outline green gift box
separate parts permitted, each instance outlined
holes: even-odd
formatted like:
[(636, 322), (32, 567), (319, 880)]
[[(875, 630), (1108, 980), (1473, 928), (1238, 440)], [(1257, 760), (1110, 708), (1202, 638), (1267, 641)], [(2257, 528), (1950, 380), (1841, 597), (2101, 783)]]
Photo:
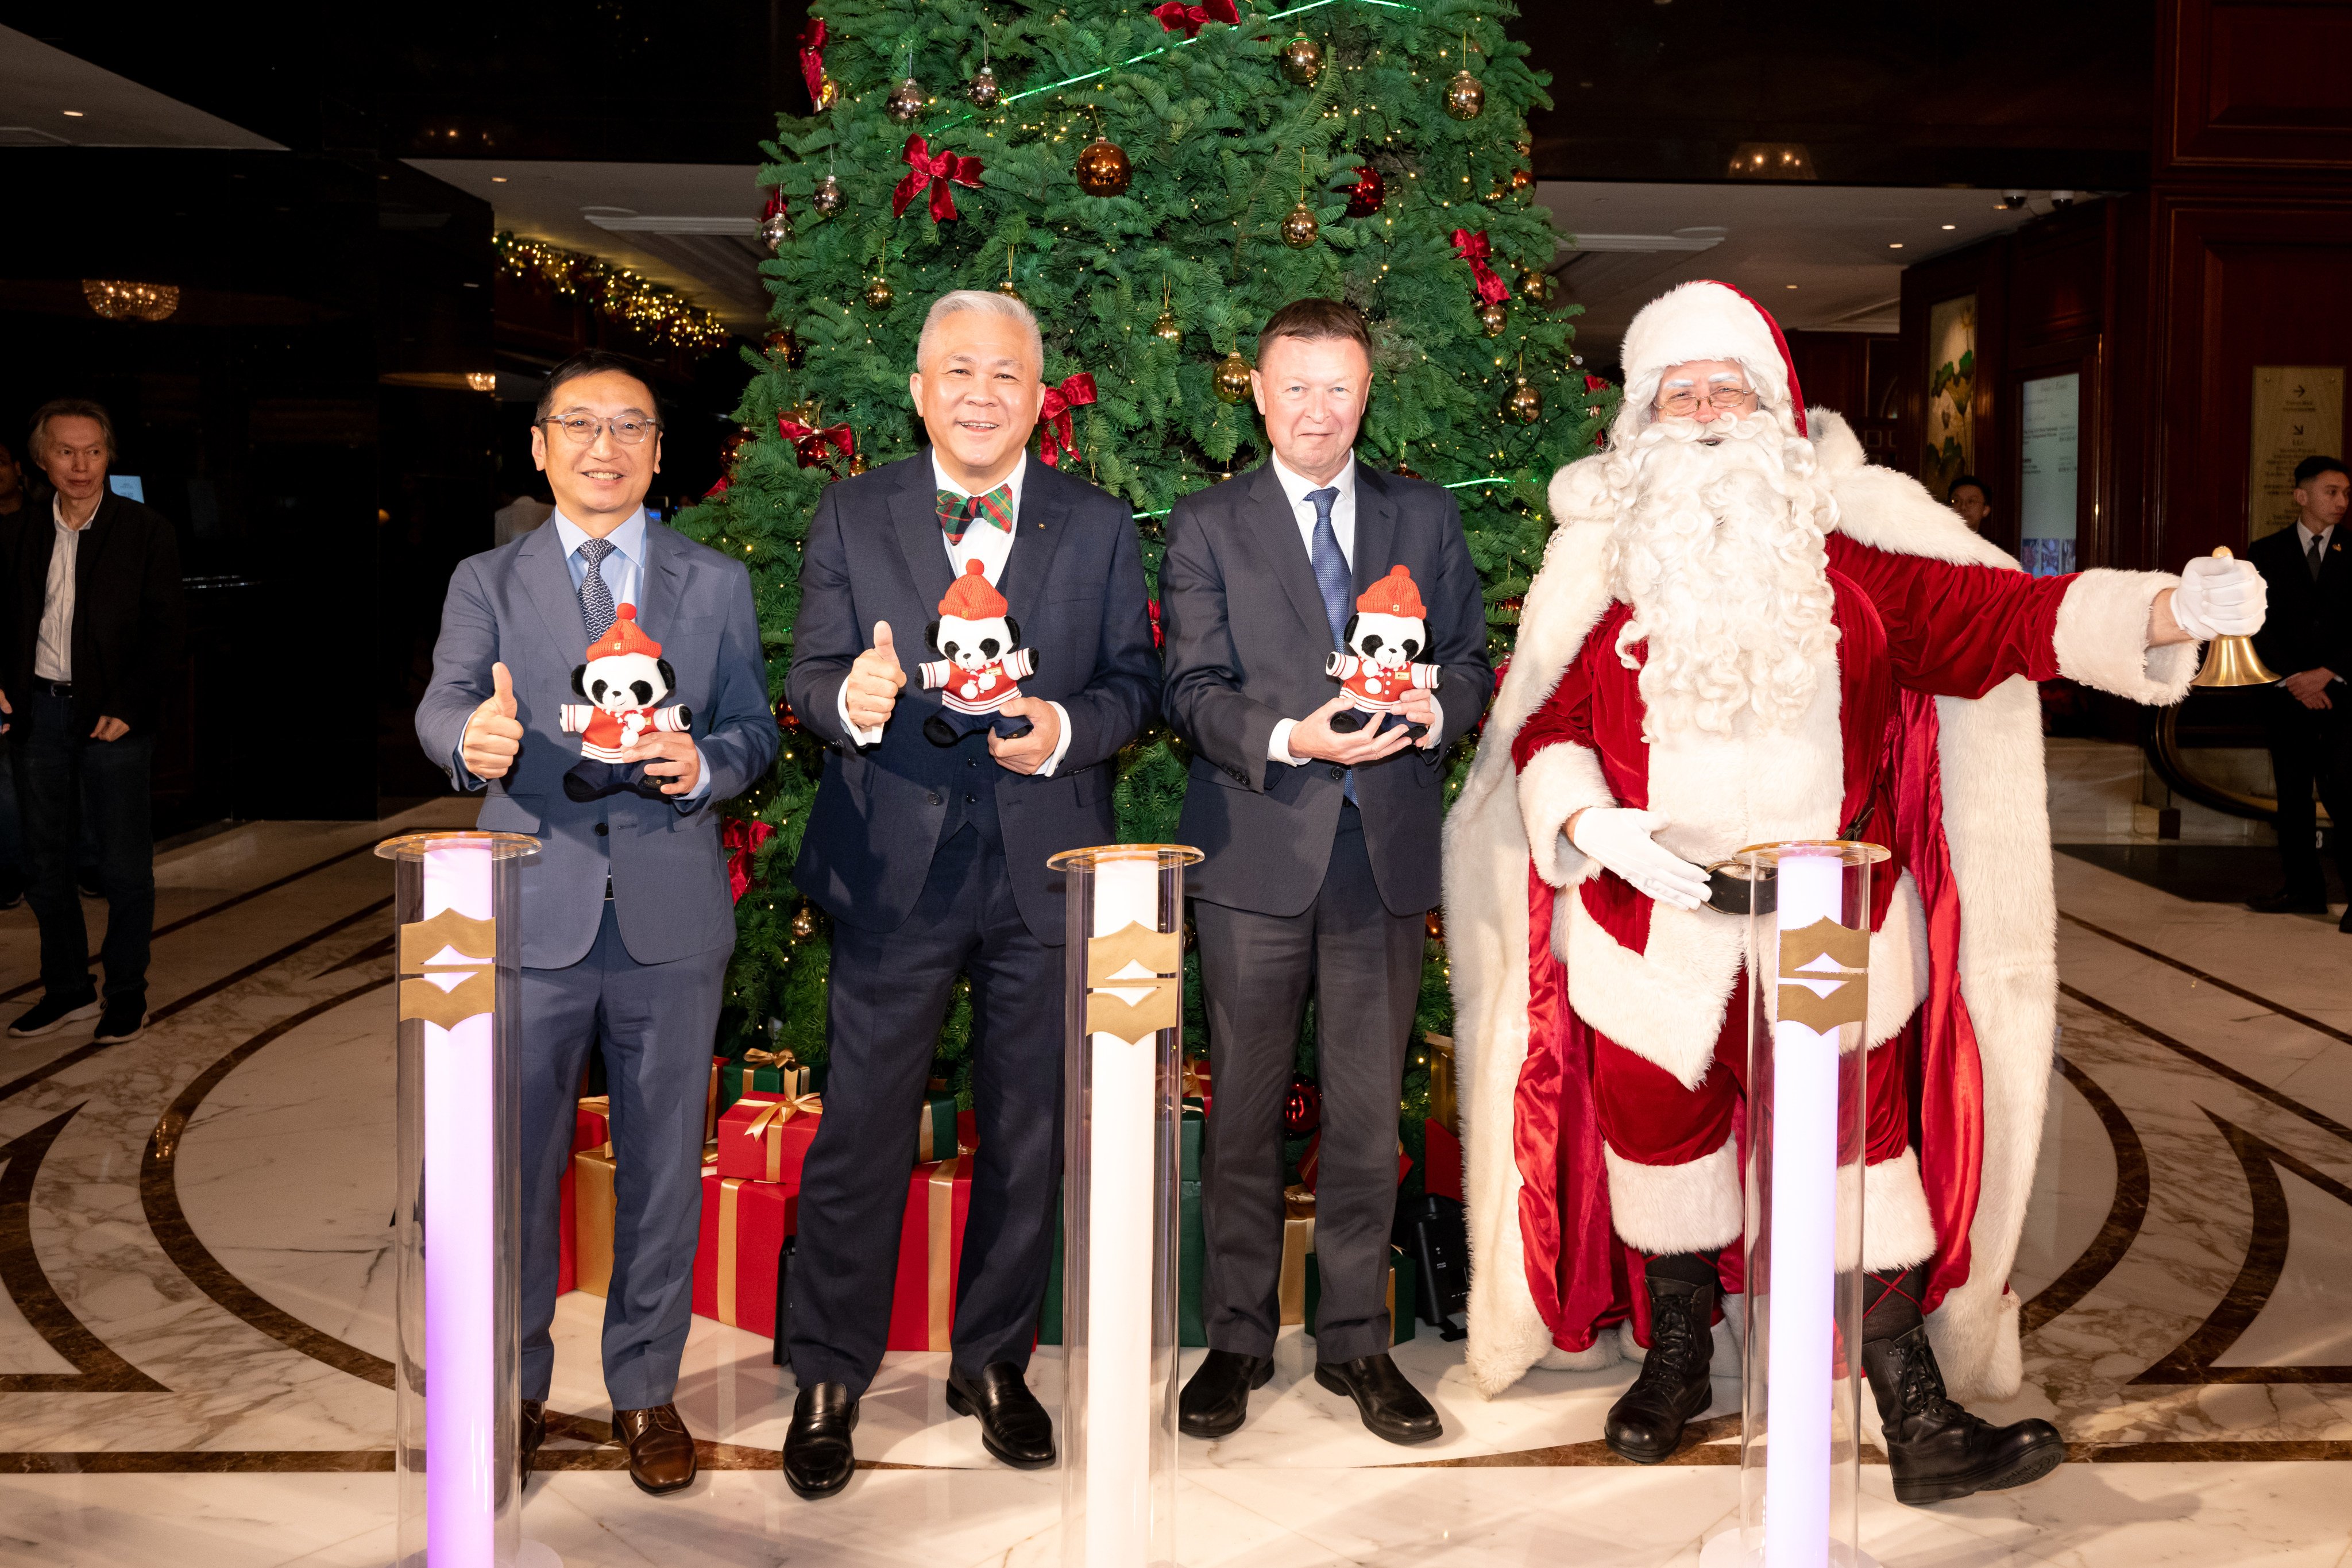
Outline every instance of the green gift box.
[(959, 1152), (957, 1102), (954, 1095), (934, 1092), (926, 1095), (920, 1112), (917, 1163), (923, 1163), (953, 1157)]
[(798, 1064), (789, 1052), (776, 1053), (755, 1048), (740, 1058), (725, 1060), (719, 1068), (718, 1090), (713, 1116), (722, 1115), (747, 1093), (799, 1096), (810, 1093), (808, 1068)]
[[(1201, 1142), (1203, 1129), (1202, 1113), (1197, 1106), (1184, 1105), (1180, 1124), (1181, 1174), (1178, 1191), (1178, 1342), (1181, 1347), (1196, 1348), (1207, 1346), (1202, 1302), (1206, 1254), (1204, 1224), (1202, 1212)], [(1058, 1204), (1055, 1248), (1040, 1316), (1038, 1343), (1057, 1345), (1062, 1342), (1063, 1291), (1065, 1247)]]
[[(1387, 1300), (1391, 1324), (1391, 1345), (1415, 1338), (1417, 1271), (1413, 1258), (1402, 1249), (1391, 1246)], [(1311, 1252), (1307, 1255), (1304, 1285), (1304, 1332), (1310, 1338), (1315, 1332), (1319, 1298), (1319, 1277), (1316, 1254)]]

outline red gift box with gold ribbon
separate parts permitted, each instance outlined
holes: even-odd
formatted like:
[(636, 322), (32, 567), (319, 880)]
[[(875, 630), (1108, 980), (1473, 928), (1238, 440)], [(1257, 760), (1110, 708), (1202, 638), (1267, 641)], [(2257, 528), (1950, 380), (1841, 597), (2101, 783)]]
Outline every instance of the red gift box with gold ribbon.
[(971, 1155), (961, 1154), (953, 1158), (916, 1166), (909, 1178), (887, 1349), (950, 1351), (959, 1267), (971, 1194)]
[(772, 1184), (708, 1174), (703, 1177), (701, 1216), (693, 1271), (692, 1310), (695, 1314), (763, 1334), (772, 1334), (775, 1324), (778, 1258), (786, 1238), (796, 1230), (798, 1193)]
[(770, 1095), (755, 1091), (745, 1095), (719, 1117), (717, 1134), (718, 1175), (785, 1186), (792, 1191), (798, 1191), (802, 1167), (823, 1113), (822, 1100), (816, 1095)]
[[(559, 1226), (558, 1295), (577, 1289), (578, 1226), (576, 1188), (572, 1163), (568, 1160), (560, 1181)], [(575, 1119), (575, 1134), (571, 1147), (573, 1153), (596, 1149), (609, 1142), (609, 1100), (605, 1096), (581, 1101)]]

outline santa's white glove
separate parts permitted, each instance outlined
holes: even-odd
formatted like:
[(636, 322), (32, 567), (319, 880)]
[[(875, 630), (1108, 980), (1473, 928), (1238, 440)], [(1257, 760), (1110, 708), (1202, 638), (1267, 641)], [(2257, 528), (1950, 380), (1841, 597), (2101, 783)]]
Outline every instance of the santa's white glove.
[(1628, 882), (1639, 891), (1678, 909), (1696, 910), (1708, 894), (1708, 878), (1706, 871), (1657, 845), (1651, 837), (1668, 823), (1655, 812), (1635, 808), (1590, 807), (1577, 814), (1570, 841), (1580, 850)]
[(2172, 599), (2172, 615), (2183, 630), (2200, 642), (2220, 636), (2251, 636), (2265, 623), (2266, 585), (2258, 569), (2249, 561), (2204, 556), (2189, 562), (2183, 569), (2181, 584)]

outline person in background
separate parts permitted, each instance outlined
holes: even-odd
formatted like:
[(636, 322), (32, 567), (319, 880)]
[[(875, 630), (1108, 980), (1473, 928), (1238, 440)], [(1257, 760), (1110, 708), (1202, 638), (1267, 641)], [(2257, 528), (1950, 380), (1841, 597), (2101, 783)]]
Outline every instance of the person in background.
[[(5, 735), (0, 735), (0, 910), (16, 909), (24, 902), (26, 877), (22, 847), (22, 833), (12, 768), (7, 759)], [(14, 527), (31, 502), (24, 474), (10, 448), (0, 443), (0, 529)]]
[(1984, 532), (1986, 521), (1992, 510), (1989, 489), (1983, 481), (1974, 474), (1962, 474), (1948, 488), (1947, 505), (1962, 519), (1972, 531), (1980, 534)]
[[(2300, 512), (2295, 524), (2254, 541), (2245, 553), (2266, 580), (2273, 611), (2253, 643), (2263, 663), (2284, 678), (2266, 696), (2265, 725), (2277, 796), (2276, 832), (2284, 881), (2277, 893), (2250, 902), (2258, 912), (2326, 913), (2326, 882), (2316, 842), (2315, 789), (2330, 812), (2334, 852), (2340, 876), (2352, 888), (2352, 553), (2347, 553), (2344, 521), (2352, 498), (2352, 480), (2342, 459), (2315, 455), (2297, 464), (2293, 496)], [(2352, 934), (2352, 908), (2347, 908), (2338, 930)]]
[(29, 504), (24, 474), (12, 451), (4, 444), (0, 444), (0, 521), (14, 520)]
[[(9, 617), (0, 681), (26, 847), (27, 895), (40, 926), (42, 998), (8, 1027), (11, 1037), (35, 1038), (98, 1015), (94, 1042), (109, 1046), (136, 1038), (147, 1025), (146, 984), (155, 897), (151, 790), (152, 751), (168, 673), (179, 652), (184, 618), (176, 533), (161, 513), (110, 491), (106, 478), (118, 447), (105, 407), (85, 399), (58, 399), (36, 412), (28, 447), (56, 489), (47, 517), (26, 510), (0, 530), (0, 605)], [(100, 954), (105, 976), (103, 1005), (89, 973), (87, 929), (75, 884), (83, 814), (96, 829), (109, 921)]]

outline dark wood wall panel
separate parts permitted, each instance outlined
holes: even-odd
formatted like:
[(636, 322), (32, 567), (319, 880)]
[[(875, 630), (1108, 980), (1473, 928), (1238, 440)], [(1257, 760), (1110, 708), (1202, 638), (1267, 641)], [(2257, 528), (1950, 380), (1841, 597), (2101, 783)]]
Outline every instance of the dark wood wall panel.
[(2352, 163), (2352, 95), (2347, 92), (2347, 62), (2352, 59), (2352, 0), (2164, 0), (2158, 46), (2157, 178), (2186, 176), (2200, 170), (2340, 170)]

